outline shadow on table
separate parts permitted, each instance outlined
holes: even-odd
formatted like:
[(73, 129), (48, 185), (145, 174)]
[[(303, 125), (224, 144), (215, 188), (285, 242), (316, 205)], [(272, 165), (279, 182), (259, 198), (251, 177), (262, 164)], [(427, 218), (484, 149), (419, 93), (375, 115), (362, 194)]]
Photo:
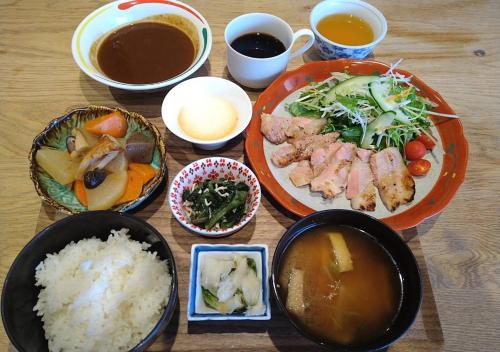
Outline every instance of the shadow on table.
[[(305, 52), (302, 56), (304, 63), (307, 63), (315, 61), (327, 61), (323, 59), (322, 59), (318, 52), (314, 46), (313, 46)], [(373, 53), (369, 54), (365, 59), (375, 59), (375, 57)]]
[(423, 295), (421, 307), (415, 322), (414, 325), (415, 330), (422, 330), (425, 335), (424, 339), (438, 346), (444, 342), (444, 339), (441, 325), (430, 279), (430, 275), (422, 249), (420, 241), (410, 241), (409, 245), (415, 255), (420, 270), (422, 286), (422, 293)]
[(270, 298), (271, 308), (271, 320), (219, 321), (192, 321), (188, 322), (188, 334), (198, 334), (213, 333), (217, 334), (252, 333), (267, 333), (275, 347), (281, 351), (325, 351), (323, 349), (308, 340), (298, 333), (288, 321), (286, 317), (281, 313), (273, 298)]
[(298, 221), (301, 217), (294, 214), (282, 206), (262, 187), (262, 193), (261, 206), (264, 206), (270, 215), (286, 229), (290, 227), (294, 222)]
[[(244, 139), (241, 134), (228, 141), (222, 148), (210, 151), (198, 148), (188, 141), (185, 141), (171, 133), (166, 128), (161, 132), (165, 132), (166, 138), (166, 146), (167, 154), (183, 167), (188, 165), (190, 163), (203, 158), (214, 156), (222, 156), (238, 160), (242, 152)], [(172, 179), (176, 176), (174, 173)]]
[(168, 190), (167, 186), (169, 183), (169, 174), (167, 169), (165, 176), (161, 182), (158, 186), (149, 197), (136, 207), (126, 212), (129, 214), (135, 215), (140, 217), (145, 220), (147, 220), (153, 216), (167, 201), (166, 201)]
[[(284, 207), (278, 202), (274, 198), (262, 185), (261, 187), (262, 196), (261, 199), (261, 206), (264, 206), (270, 215), (285, 228), (290, 227), (294, 222), (302, 218), (294, 214)], [(244, 163), (250, 167), (247, 154), (245, 149), (244, 154)], [(252, 171), (256, 171), (252, 169)]]
[[(180, 315), (180, 308), (179, 303), (175, 307), (174, 313), (171, 320), (167, 326), (164, 332), (155, 340), (154, 345), (155, 343), (155, 348), (160, 347), (160, 349), (154, 349), (156, 350), (167, 351), (171, 350), (176, 338), (178, 331), (179, 327)], [(179, 301), (178, 296), (177, 299)]]
[(422, 223), (414, 227), (400, 231), (399, 232), (403, 239), (407, 242), (418, 236), (419, 237), (421, 237), (428, 233), (433, 227), (437, 221), (440, 215), (441, 214), (436, 214), (436, 215), (423, 221)]
[(170, 220), (170, 230), (173, 238), (182, 249), (187, 253), (191, 253), (191, 246), (194, 244), (213, 244), (215, 239), (218, 244), (245, 244), (249, 243), (254, 233), (256, 225), (256, 217), (252, 218), (249, 223), (240, 230), (233, 234), (223, 237), (211, 238), (213, 237), (204, 237), (196, 233), (190, 231), (185, 228), (173, 217)]
[(267, 88), (251, 88), (243, 85), (238, 82), (231, 74), (227, 66), (225, 66), (223, 71), (222, 78), (226, 79), (240, 86), (249, 96), (251, 100), (256, 100), (256, 98)]

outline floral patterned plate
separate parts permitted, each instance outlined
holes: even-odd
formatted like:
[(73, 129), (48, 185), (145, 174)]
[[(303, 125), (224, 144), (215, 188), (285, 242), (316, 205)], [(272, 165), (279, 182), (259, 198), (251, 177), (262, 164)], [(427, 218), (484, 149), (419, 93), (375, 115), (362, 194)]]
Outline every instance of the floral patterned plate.
[[(256, 213), (260, 204), (261, 192), (259, 181), (253, 172), (245, 165), (237, 161), (228, 158), (220, 157), (212, 157), (196, 161), (183, 168), (172, 181), (169, 191), (168, 199), (171, 210), (176, 219), (185, 227), (190, 230), (201, 235), (209, 237), (223, 237), (231, 234), (239, 230), (247, 224)], [(225, 229), (212, 229), (208, 230), (191, 224), (186, 216), (183, 206), (182, 195), (184, 191), (192, 188), (193, 184), (197, 184), (207, 180), (219, 179), (220, 178), (246, 183), (250, 188), (249, 195), (247, 199), (247, 214), (239, 223), (232, 227)]]
[(30, 166), (30, 176), (40, 197), (46, 202), (60, 211), (69, 214), (74, 214), (87, 211), (86, 207), (79, 202), (70, 187), (57, 182), (37, 164), (35, 157), (36, 153), (42, 146), (46, 146), (66, 151), (66, 137), (70, 135), (73, 128), (83, 126), (85, 122), (113, 111), (120, 111), (126, 118), (128, 125), (126, 138), (136, 131), (142, 134), (147, 138), (155, 139), (155, 148), (151, 165), (158, 170), (156, 176), (144, 186), (142, 194), (135, 200), (115, 206), (109, 210), (121, 212), (128, 211), (141, 203), (152, 194), (161, 182), (167, 172), (165, 158), (166, 153), (164, 141), (158, 129), (149, 122), (142, 116), (136, 113), (132, 113), (120, 108), (113, 108), (97, 106), (91, 106), (83, 108), (79, 108), (53, 120), (49, 124), (34, 140), (29, 154)]
[[(310, 62), (295, 70), (284, 73), (261, 94), (254, 106), (252, 120), (247, 130), (245, 149), (251, 166), (258, 176), (261, 183), (266, 189), (280, 204), (293, 213), (301, 217), (306, 216), (316, 211), (328, 209), (351, 209), (348, 201), (343, 196), (327, 201), (320, 196), (312, 193), (306, 188), (293, 187), (289, 179), (289, 170), (278, 169), (269, 161), (273, 146), (263, 138), (260, 128), (262, 113), (288, 114), (285, 109), (286, 103), (296, 98), (300, 90), (313, 81), (321, 81), (329, 77), (332, 72), (348, 72), (355, 75), (366, 75), (385, 72), (389, 69), (388, 65), (376, 61), (340, 59), (331, 61)], [(393, 213), (384, 208), (378, 199), (376, 212), (368, 214), (380, 219), (397, 231), (415, 226), (424, 220), (442, 211), (451, 200), (464, 180), (468, 155), (468, 145), (463, 133), (463, 129), (460, 119), (431, 116), (434, 125), (432, 129), (439, 142), (434, 151), (435, 160), (430, 173), (425, 177), (416, 179), (416, 193), (414, 201), (403, 206)], [(422, 81), (407, 71), (395, 69), (395, 72), (399, 72), (407, 77), (412, 76), (412, 83), (419, 89), (419, 93), (436, 104), (435, 112), (454, 115), (451, 108), (441, 96)]]

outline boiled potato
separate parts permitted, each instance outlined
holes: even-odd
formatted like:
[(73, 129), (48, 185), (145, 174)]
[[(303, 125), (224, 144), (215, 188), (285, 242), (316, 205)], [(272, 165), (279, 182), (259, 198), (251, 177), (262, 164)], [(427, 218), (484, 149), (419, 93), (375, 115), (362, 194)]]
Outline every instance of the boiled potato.
[(342, 234), (337, 232), (334, 232), (329, 234), (330, 241), (332, 245), (337, 267), (339, 272), (344, 272), (353, 270), (353, 263), (351, 257), (351, 255), (346, 243)]
[(128, 161), (126, 157), (124, 152), (120, 152), (113, 160), (104, 167), (105, 170), (111, 172), (109, 173), (113, 173), (119, 171), (127, 171), (128, 167)]
[(42, 148), (37, 151), (35, 158), (39, 166), (43, 169), (53, 178), (59, 183), (64, 185), (69, 184), (75, 180), (75, 176), (79, 165), (79, 160), (71, 160), (69, 153), (65, 151), (47, 148)]
[(103, 210), (110, 209), (115, 203), (124, 193), (127, 186), (128, 177), (126, 171), (120, 171), (109, 174), (101, 184), (95, 188), (91, 189), (86, 188), (87, 199), (88, 203), (88, 210)]

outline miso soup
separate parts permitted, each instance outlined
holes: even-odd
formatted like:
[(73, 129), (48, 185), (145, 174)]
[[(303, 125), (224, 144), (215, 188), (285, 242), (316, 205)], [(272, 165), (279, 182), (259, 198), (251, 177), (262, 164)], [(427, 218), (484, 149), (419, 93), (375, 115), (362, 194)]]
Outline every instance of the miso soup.
[(295, 239), (288, 247), (280, 264), (278, 280), (280, 296), (297, 325), (310, 334), (326, 342), (338, 343), (344, 345), (356, 345), (373, 340), (385, 332), (398, 314), (402, 295), (402, 282), (397, 268), (391, 256), (370, 236), (356, 229), (345, 226), (323, 226), (311, 230)]

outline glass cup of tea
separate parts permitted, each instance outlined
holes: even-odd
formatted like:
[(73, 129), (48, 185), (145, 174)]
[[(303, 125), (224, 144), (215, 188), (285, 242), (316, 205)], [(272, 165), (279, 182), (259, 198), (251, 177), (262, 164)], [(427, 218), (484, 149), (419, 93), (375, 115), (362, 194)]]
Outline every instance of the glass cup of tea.
[(387, 32), (387, 21), (381, 12), (371, 5), (360, 0), (342, 0), (330, 1), (326, 0), (319, 3), (313, 8), (310, 14), (310, 25), (315, 35), (316, 39), (314, 44), (321, 57), (326, 60), (338, 58), (364, 59), (372, 53), (377, 44), (383, 40)]
[[(301, 29), (295, 32), (284, 20), (276, 16), (264, 13), (249, 13), (235, 18), (226, 26), (224, 36), (226, 44), (228, 70), (232, 77), (243, 86), (256, 89), (266, 87), (280, 75), (286, 68), (289, 60), (301, 55), (314, 44), (314, 33), (308, 29)], [(292, 52), (293, 44), (302, 36), (309, 38), (303, 46)]]

